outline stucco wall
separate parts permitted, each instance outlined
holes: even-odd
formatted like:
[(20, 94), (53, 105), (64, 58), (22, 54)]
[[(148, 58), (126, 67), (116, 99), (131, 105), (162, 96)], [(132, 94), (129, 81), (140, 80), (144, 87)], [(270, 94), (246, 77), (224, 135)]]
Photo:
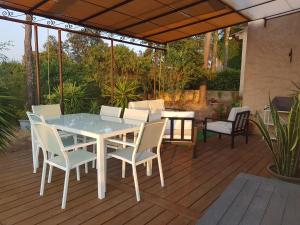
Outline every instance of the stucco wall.
[[(278, 96), (285, 96), (290, 95), (293, 88), (291, 81), (300, 82), (300, 13), (292, 15), (286, 16), (267, 21), (266, 27), (264, 27), (264, 21), (256, 21), (248, 24), (247, 50), (246, 54), (243, 99), (243, 104), (251, 107), (253, 113), (257, 111), (262, 111), (264, 106), (268, 103), (269, 93), (271, 97)], [(289, 53), (292, 47), (293, 51), (293, 60), (291, 63), (290, 61)]]

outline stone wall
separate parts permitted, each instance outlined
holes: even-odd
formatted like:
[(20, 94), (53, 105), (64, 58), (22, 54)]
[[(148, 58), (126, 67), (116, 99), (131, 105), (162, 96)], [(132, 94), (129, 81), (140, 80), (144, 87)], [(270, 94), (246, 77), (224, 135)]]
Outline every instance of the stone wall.
[[(192, 102), (197, 103), (199, 98), (199, 90), (186, 90), (181, 92), (174, 94), (176, 93), (162, 93), (160, 97), (161, 98), (162, 98), (167, 102), (171, 102), (174, 100), (177, 102), (181, 101), (182, 102)], [(218, 91), (208, 90), (207, 93), (207, 100), (215, 99), (218, 102), (231, 102), (236, 99), (238, 98), (239, 92), (237, 91)]]

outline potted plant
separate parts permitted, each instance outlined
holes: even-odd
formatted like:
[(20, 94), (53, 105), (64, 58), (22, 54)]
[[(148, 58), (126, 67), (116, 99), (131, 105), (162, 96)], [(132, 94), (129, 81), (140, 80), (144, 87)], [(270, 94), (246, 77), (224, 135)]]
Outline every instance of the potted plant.
[(29, 130), (30, 130), (30, 123), (27, 117), (26, 112), (26, 108), (24, 107), (23, 109), (19, 110), (15, 113), (16, 117), (16, 118), (20, 118), (17, 120), (19, 121), (20, 129), (24, 131)]
[(300, 94), (297, 95), (299, 96), (295, 96), (293, 105), (288, 116), (288, 120), (284, 121), (279, 115), (278, 111), (272, 104), (270, 99), (270, 111), (272, 119), (274, 124), (274, 128), (273, 132), (269, 131), (263, 121), (260, 115), (257, 115), (258, 120), (253, 122), (257, 125), (269, 149), (272, 154), (273, 159), (273, 163), (267, 168), (270, 173), (274, 176), (285, 181), (296, 182), (300, 181), (299, 171), (300, 147)]

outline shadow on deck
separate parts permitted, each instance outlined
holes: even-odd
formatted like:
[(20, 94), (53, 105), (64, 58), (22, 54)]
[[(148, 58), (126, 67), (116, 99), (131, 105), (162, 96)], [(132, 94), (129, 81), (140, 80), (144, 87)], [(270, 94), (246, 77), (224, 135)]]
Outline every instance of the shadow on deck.
[(97, 199), (96, 174), (95, 169), (89, 168), (89, 173), (85, 174), (81, 169), (81, 182), (76, 182), (75, 170), (71, 172), (67, 206), (66, 211), (60, 208), (61, 203), (64, 175), (60, 170), (54, 169), (52, 184), (46, 184), (44, 197), (39, 197), (39, 190), (41, 175), (41, 167), (37, 174), (32, 174), (31, 144), (29, 140), (20, 140), (13, 146), (15, 150), (7, 153), (0, 153), (0, 224), (4, 225), (11, 224), (68, 224), (72, 225), (79, 224), (155, 224), (159, 225), (166, 224), (194, 224), (210, 204), (217, 198), (236, 175), (242, 172), (263, 176), (268, 176), (265, 169), (271, 158), (265, 149), (266, 147), (261, 138), (252, 135), (247, 146), (242, 138), (237, 138), (235, 149), (230, 149), (230, 139), (225, 137), (220, 140), (216, 138), (210, 138), (206, 144), (202, 142), (197, 142), (197, 159), (191, 160), (192, 153), (187, 147), (170, 145), (165, 145), (163, 149), (163, 165), (166, 187), (160, 188), (157, 164), (153, 164), (153, 174), (150, 178), (146, 176), (146, 170), (142, 165), (138, 169), (138, 175), (141, 193), (141, 202), (137, 203), (135, 198), (133, 182), (129, 165), (127, 169), (127, 178), (121, 180), (121, 162), (113, 159), (108, 160), (108, 185), (106, 198), (102, 200)]

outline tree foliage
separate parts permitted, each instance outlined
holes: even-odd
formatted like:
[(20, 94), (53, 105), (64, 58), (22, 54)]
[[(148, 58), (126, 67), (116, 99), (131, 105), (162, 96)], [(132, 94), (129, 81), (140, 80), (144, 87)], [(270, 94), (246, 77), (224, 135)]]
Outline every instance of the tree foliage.
[[(74, 34), (68, 34), (66, 40), (62, 43), (63, 49), (62, 54), (65, 104), (67, 113), (84, 112), (98, 112), (100, 104), (112, 104), (126, 107), (129, 100), (153, 97), (154, 84), (159, 92), (174, 92), (186, 89), (199, 89), (200, 84), (207, 81), (210, 89), (236, 90), (238, 86), (238, 80), (239, 72), (230, 68), (239, 68), (241, 46), (240, 42), (233, 39), (229, 41), (228, 71), (217, 72), (217, 76), (212, 76), (208, 69), (203, 69), (203, 53), (204, 35), (200, 35), (168, 44), (166, 53), (147, 49), (143, 52), (137, 52), (124, 45), (118, 43), (114, 45), (114, 59), (113, 63), (114, 69), (113, 74), (115, 83), (114, 88), (114, 96), (111, 101), (111, 45), (101, 39)], [(59, 102), (59, 92), (58, 57), (57, 50), (58, 44), (55, 36), (49, 36), (40, 53), (40, 78), (42, 105), (51, 102)], [(8, 95), (14, 97), (15, 101), (10, 104), (11, 111), (19, 118), (25, 117), (26, 95), (26, 79), (24, 67), (24, 63), (1, 60), (0, 65), (0, 87), (6, 90)], [(223, 33), (219, 32), (218, 54), (219, 62), (223, 60), (222, 51)], [(10, 46), (4, 42), (0, 42), (0, 55)], [(89, 29), (89, 32), (98, 32)]]

